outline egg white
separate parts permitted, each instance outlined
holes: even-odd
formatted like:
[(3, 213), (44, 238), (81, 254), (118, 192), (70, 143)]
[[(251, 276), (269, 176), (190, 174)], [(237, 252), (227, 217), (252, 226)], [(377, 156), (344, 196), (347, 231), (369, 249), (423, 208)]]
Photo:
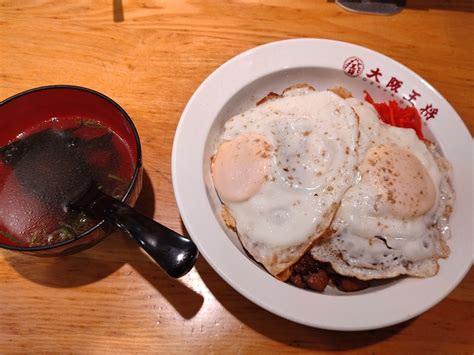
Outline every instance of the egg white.
[(358, 127), (358, 119), (348, 102), (331, 92), (318, 92), (298, 88), (297, 92), (289, 90), (281, 97), (266, 102), (228, 120), (220, 139), (220, 143), (234, 139), (241, 134), (254, 133), (261, 135), (273, 148), (271, 152), (271, 164), (267, 179), (256, 194), (243, 202), (223, 201), (235, 220), (237, 231), (244, 246), (256, 260), (260, 262), (275, 276), (293, 264), (328, 227), (344, 193), (353, 182), (357, 165)]
[(420, 276), (431, 276), (437, 273), (438, 267), (437, 258), (448, 256), (449, 250), (445, 242), (448, 236), (447, 221), (448, 216), (446, 212), (450, 210), (454, 197), (449, 180), (449, 164), (437, 153), (418, 138), (412, 129), (399, 128), (387, 125), (380, 121), (376, 112), (370, 104), (361, 102), (355, 99), (347, 99), (360, 118), (359, 164), (363, 161), (369, 149), (385, 144), (392, 145), (405, 150), (416, 157), (427, 172), (435, 187), (436, 197), (433, 207), (424, 214), (411, 218), (401, 218), (391, 213), (386, 209), (377, 209), (376, 204), (378, 192), (359, 175), (355, 183), (346, 192), (331, 227), (336, 232), (331, 238), (313, 247), (311, 252), (315, 259), (330, 262), (336, 271), (344, 275), (355, 276), (361, 279), (384, 278), (405, 274)]

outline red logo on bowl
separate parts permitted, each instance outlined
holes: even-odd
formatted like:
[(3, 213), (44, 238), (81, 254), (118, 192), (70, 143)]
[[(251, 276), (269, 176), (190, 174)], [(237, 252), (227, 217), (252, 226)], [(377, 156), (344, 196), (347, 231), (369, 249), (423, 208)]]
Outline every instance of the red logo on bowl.
[(346, 59), (343, 65), (343, 69), (346, 75), (353, 77), (356, 77), (361, 75), (363, 71), (364, 67), (364, 65), (363, 61), (359, 58), (355, 56), (353, 56)]

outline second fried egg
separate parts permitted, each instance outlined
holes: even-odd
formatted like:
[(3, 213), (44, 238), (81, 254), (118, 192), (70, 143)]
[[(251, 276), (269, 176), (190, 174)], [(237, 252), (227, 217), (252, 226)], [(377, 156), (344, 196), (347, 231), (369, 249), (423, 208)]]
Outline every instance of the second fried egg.
[(448, 256), (449, 250), (444, 240), (448, 237), (447, 222), (452, 207), (454, 196), (449, 180), (449, 163), (436, 152), (433, 146), (420, 140), (413, 129), (389, 126), (380, 121), (376, 112), (370, 104), (353, 99), (347, 99), (360, 118), (360, 133), (358, 179), (346, 192), (331, 227), (336, 232), (332, 237), (314, 246), (311, 252), (314, 258), (321, 261), (331, 262), (334, 269), (341, 274), (367, 280), (375, 278), (387, 278), (405, 274), (424, 277), (436, 274), (438, 267), (437, 258)]

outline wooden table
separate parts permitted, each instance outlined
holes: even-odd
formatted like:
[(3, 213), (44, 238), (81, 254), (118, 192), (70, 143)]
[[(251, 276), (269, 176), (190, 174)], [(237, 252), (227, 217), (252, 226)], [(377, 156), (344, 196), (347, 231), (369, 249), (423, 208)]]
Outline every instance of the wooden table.
[[(66, 83), (90, 87), (115, 99), (134, 119), (142, 140), (145, 171), (144, 188), (137, 205), (140, 210), (177, 231), (183, 232), (170, 181), (170, 156), (174, 132), (184, 106), (199, 84), (219, 65), (244, 50), (275, 40), (299, 37), (331, 38), (363, 45), (381, 52), (406, 65), (424, 77), (448, 99), (473, 133), (474, 27), (473, 3), (469, 1), (408, 1), (408, 8), (393, 17), (362, 15), (345, 12), (331, 1), (183, 1), (124, 0), (120, 12), (120, 1), (84, 1), (0, 0), (0, 99), (29, 88), (50, 84)], [(36, 258), (6, 251), (0, 252), (0, 352), (112, 353), (145, 352), (230, 353), (336, 351), (359, 353), (403, 352), (450, 353), (472, 353), (474, 349), (473, 329), (474, 271), (442, 302), (421, 316), (396, 326), (369, 332), (338, 332), (313, 329), (279, 318), (251, 303), (225, 283), (202, 258), (187, 276), (178, 281), (169, 278), (139, 250), (137, 246), (120, 233), (115, 233), (96, 247), (70, 257), (58, 258)]]

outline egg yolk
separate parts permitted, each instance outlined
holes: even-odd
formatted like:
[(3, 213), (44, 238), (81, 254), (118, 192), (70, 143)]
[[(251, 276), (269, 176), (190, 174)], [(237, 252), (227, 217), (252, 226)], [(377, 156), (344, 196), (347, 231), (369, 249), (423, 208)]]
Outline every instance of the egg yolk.
[[(368, 180), (370, 184), (376, 188), (380, 201), (389, 211), (393, 216), (401, 218), (410, 218), (422, 215), (429, 211), (434, 206), (436, 199), (436, 190), (433, 182), (426, 169), (422, 164), (409, 150), (403, 149), (394, 145), (380, 145), (370, 149), (361, 165), (362, 180)], [(377, 201), (373, 207), (377, 210)]]
[(272, 150), (271, 145), (267, 143), (264, 136), (256, 134), (241, 134), (231, 140), (225, 142), (220, 145), (213, 159), (211, 169), (214, 185), (221, 199), (226, 202), (241, 202), (246, 200), (255, 195), (261, 186), (268, 178), (267, 171), (270, 165), (270, 158)]

